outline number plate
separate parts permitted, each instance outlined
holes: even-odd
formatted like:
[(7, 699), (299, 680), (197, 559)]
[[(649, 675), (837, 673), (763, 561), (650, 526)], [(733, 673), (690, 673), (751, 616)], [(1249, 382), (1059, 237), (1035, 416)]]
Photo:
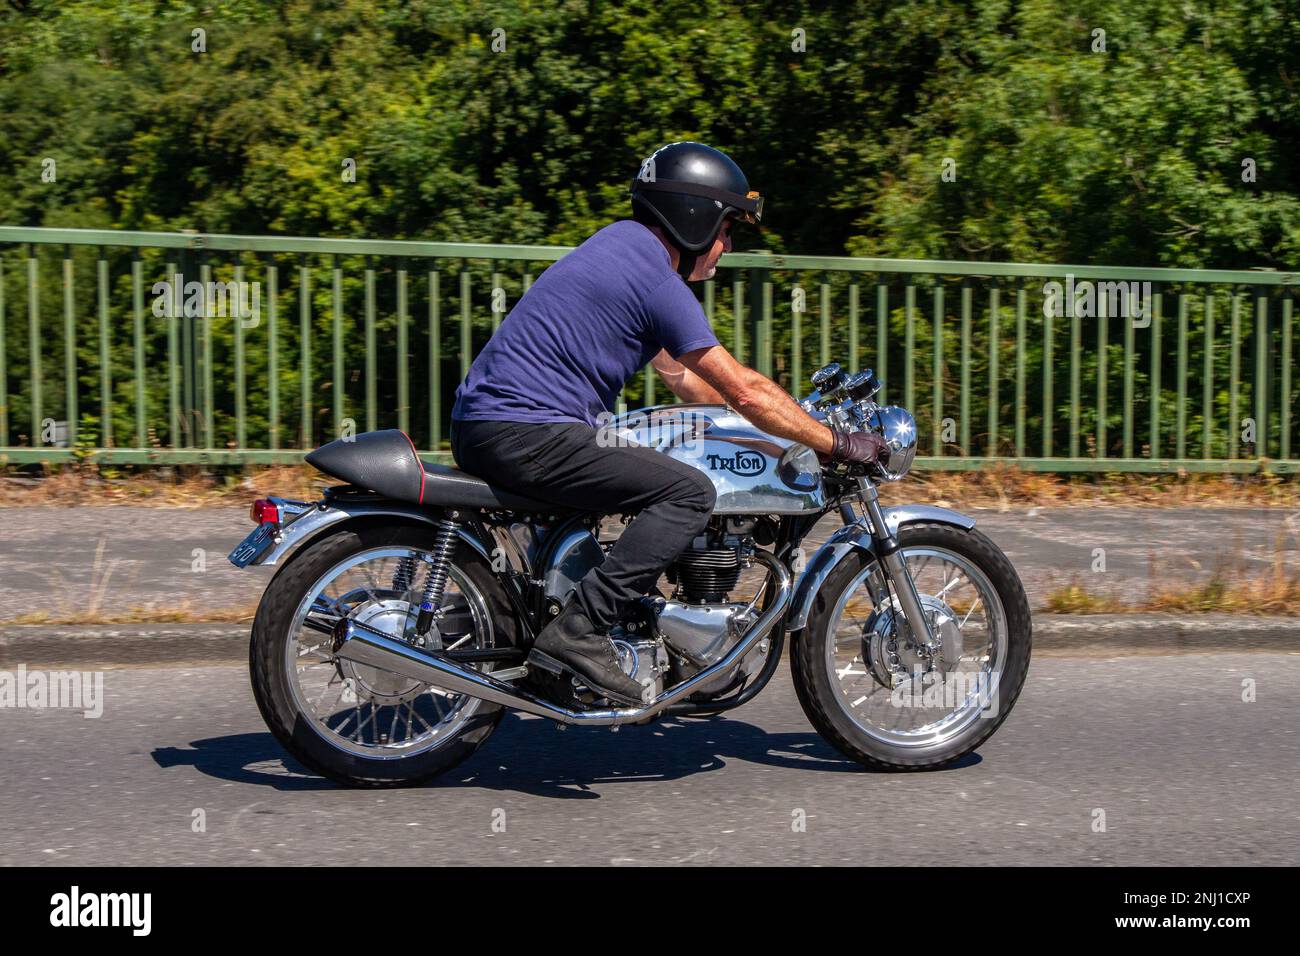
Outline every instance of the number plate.
[(275, 526), (271, 524), (261, 524), (250, 533), (228, 556), (228, 560), (237, 567), (243, 568), (262, 556), (269, 548), (273, 541), (275, 530)]

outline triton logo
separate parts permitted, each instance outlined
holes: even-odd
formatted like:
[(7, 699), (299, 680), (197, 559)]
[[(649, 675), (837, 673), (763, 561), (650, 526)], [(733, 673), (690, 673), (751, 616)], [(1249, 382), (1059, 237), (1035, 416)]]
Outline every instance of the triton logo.
[(721, 469), (729, 471), (740, 476), (753, 476), (762, 473), (765, 468), (765, 459), (761, 453), (739, 451), (729, 457), (715, 454), (707, 454), (708, 467), (714, 470)]

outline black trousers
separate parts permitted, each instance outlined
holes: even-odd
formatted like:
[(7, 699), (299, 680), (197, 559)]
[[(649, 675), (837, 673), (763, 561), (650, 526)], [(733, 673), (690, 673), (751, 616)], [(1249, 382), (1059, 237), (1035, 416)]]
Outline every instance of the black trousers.
[(597, 443), (597, 429), (582, 423), (530, 423), (453, 419), (450, 436), (454, 458), (461, 469), (510, 491), (569, 507), (612, 514), (636, 514), (602, 563), (578, 584), (576, 595), (589, 619), (603, 631), (616, 622), (627, 603), (647, 593), (670, 561), (705, 529), (715, 503), (715, 488), (706, 475), (653, 449), (642, 447), (604, 447)]

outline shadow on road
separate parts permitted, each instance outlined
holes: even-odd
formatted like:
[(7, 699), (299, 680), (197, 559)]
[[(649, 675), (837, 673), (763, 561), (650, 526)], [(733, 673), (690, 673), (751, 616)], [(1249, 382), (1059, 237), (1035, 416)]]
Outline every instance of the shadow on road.
[[(746, 722), (723, 717), (662, 721), (651, 725), (622, 727), (616, 734), (606, 729), (571, 727), (558, 733), (550, 722), (508, 714), (482, 749), (462, 765), (425, 785), (430, 788), (474, 787), (556, 798), (599, 799), (601, 787), (612, 783), (670, 781), (724, 768), (728, 758), (769, 767), (826, 773), (867, 773), (866, 768), (843, 757), (814, 732), (771, 733)], [(190, 765), (207, 776), (286, 791), (346, 789), (315, 775), (288, 755), (270, 733), (250, 733), (192, 741), (189, 749), (169, 747), (155, 749), (151, 756), (162, 769)], [(979, 754), (971, 754), (945, 769), (961, 769), (979, 763)]]

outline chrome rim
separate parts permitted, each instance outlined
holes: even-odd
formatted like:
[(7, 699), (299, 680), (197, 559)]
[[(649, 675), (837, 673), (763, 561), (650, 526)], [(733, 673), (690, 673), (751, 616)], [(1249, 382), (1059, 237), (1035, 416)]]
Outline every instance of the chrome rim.
[[(415, 625), (431, 555), (417, 548), (390, 547), (368, 549), (346, 558), (320, 576), (297, 607), (285, 649), (285, 665), (295, 706), (322, 738), (339, 750), (373, 759), (399, 759), (430, 751), (453, 739), (483, 703), (480, 699), (453, 693), (385, 671), (336, 659), (331, 650), (332, 636), (319, 626), (333, 627), (341, 618), (350, 618), (416, 644)], [(493, 647), (492, 623), (484, 596), (457, 565), (451, 564), (433, 634), (445, 650)], [(467, 665), (488, 671), (491, 663)]]
[(927, 617), (941, 644), (939, 652), (927, 657), (911, 636), (893, 590), (886, 600), (880, 570), (874, 561), (861, 571), (839, 596), (830, 618), (824, 658), (837, 706), (864, 733), (885, 745), (906, 748), (925, 748), (945, 743), (967, 731), (977, 720), (997, 716), (998, 687), (1007, 655), (1008, 637), (1005, 613), (994, 586), (986, 574), (966, 557), (941, 547), (903, 548), (903, 554)]

